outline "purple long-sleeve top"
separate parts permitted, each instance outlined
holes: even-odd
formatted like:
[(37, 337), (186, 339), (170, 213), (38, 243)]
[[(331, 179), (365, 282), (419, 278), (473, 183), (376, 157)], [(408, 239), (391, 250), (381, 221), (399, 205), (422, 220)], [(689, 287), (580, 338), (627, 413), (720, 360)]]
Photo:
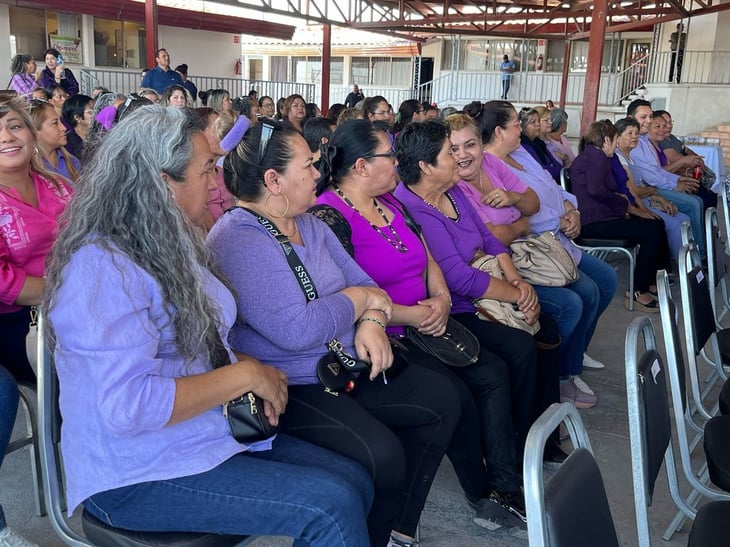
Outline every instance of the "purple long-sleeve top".
[(651, 186), (661, 189), (670, 190), (674, 190), (680, 177), (676, 174), (669, 172), (663, 168), (656, 150), (646, 134), (639, 137), (638, 145), (629, 153), (641, 175), (643, 182)]
[(292, 244), (318, 293), (318, 299), (308, 300), (287, 261), (281, 246), (250, 212), (237, 208), (221, 216), (208, 234), (207, 243), (218, 267), (230, 282), (237, 295), (238, 318), (229, 336), (232, 349), (251, 355), (286, 372), (290, 384), (317, 384), (316, 363), (326, 352), (326, 344), (336, 337), (354, 356), (355, 308), (351, 300), (340, 291), (355, 286), (377, 286), (374, 282), (347, 253), (329, 227), (312, 215), (304, 214), (295, 219), (304, 245)]
[(611, 157), (611, 165), (612, 173), (616, 182), (618, 192), (626, 196), (630, 203), (635, 206), (636, 205), (636, 201), (633, 195), (628, 188), (628, 175), (617, 153)]
[(61, 85), (64, 90), (71, 96), (74, 96), (79, 93), (79, 85), (71, 70), (67, 68), (64, 69), (64, 76), (61, 80), (60, 83), (55, 81), (55, 72), (46, 67), (41, 73), (41, 77), (39, 81), (39, 87), (43, 87), (45, 89), (54, 85)]
[(598, 147), (588, 144), (571, 165), (570, 172), (573, 192), (577, 198), (581, 214), (581, 222), (585, 225), (595, 222), (609, 220), (622, 217), (628, 212), (628, 201), (617, 194), (618, 188), (612, 172), (610, 158)]
[(458, 219), (451, 219), (425, 202), (401, 182), (394, 193), (406, 206), (417, 222), (421, 225), (423, 236), (433, 257), (441, 267), (452, 297), (452, 313), (474, 312), (472, 301), (484, 295), (491, 281), (490, 275), (471, 266), (470, 263), (478, 251), (494, 256), (507, 252), (506, 247), (490, 233), (458, 186), (452, 187), (448, 192), (454, 203), (458, 213)]
[[(170, 425), (176, 393), (176, 378), (199, 374), (212, 370), (207, 353), (189, 359), (182, 356), (175, 343), (174, 322), (159, 282), (122, 252), (113, 252), (91, 242), (76, 251), (62, 272), (63, 282), (53, 296), (49, 318), (56, 336), (55, 361), (60, 383), (60, 408), (63, 416), (62, 445), (66, 475), (66, 491), (69, 514), (83, 500), (96, 493), (139, 483), (192, 475), (210, 470), (240, 451), (269, 449), (268, 441), (249, 446), (238, 443), (232, 436), (221, 406), (216, 406), (189, 419)], [(224, 341), (236, 315), (235, 303), (229, 290), (209, 272), (198, 266), (196, 278), (219, 313), (221, 337)]]
[(13, 74), (10, 83), (10, 88), (14, 90), (27, 101), (31, 100), (32, 93), (39, 85), (34, 76), (24, 72)]
[(548, 171), (558, 184), (560, 180), (560, 175), (563, 165), (549, 150), (546, 143), (541, 138), (530, 139), (522, 133), (521, 138), (521, 142), (526, 151), (530, 153), (540, 165)]

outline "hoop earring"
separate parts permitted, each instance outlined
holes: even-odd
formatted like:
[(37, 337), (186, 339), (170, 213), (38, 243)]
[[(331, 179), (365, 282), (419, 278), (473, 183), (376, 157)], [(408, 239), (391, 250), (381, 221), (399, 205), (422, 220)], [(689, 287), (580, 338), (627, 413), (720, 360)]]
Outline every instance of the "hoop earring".
[(286, 195), (282, 193), (280, 195), (285, 199), (286, 205), (284, 211), (278, 214), (272, 211), (268, 204), (269, 199), (275, 194), (269, 193), (266, 197), (264, 203), (264, 207), (271, 216), (275, 218), (282, 218), (286, 216), (289, 210), (290, 204), (288, 199)]

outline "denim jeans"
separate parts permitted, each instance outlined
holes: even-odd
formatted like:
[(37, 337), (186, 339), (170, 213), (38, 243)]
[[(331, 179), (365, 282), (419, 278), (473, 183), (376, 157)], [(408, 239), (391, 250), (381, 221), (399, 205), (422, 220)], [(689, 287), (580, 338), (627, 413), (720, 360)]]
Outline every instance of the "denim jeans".
[(83, 505), (98, 518), (115, 527), (144, 531), (196, 531), (226, 534), (281, 535), (297, 538), (293, 544), (298, 547), (313, 546), (367, 547), (369, 543), (366, 526), (366, 518), (373, 495), (372, 481), (363, 467), (353, 461), (318, 447), (279, 433), (270, 451), (237, 454), (209, 471), (191, 476), (141, 483), (96, 494), (86, 500)]
[[(19, 394), (17, 384), (14, 378), (7, 369), (0, 365), (0, 465), (1, 467), (10, 440), (15, 421), (19, 399)], [(7, 527), (2, 506), (0, 506), (0, 531)]]
[(617, 286), (617, 276), (615, 270), (605, 262), (586, 253), (582, 253), (579, 269), (579, 280), (565, 287), (550, 287), (534, 286), (540, 301), (542, 312), (556, 320), (561, 337), (560, 356), (560, 376), (579, 375), (582, 370), (583, 355), (591, 341), (599, 318), (611, 302)]
[(502, 99), (506, 100), (507, 99), (507, 95), (510, 88), (511, 80), (511, 76), (505, 79), (502, 79)]
[[(661, 196), (675, 204), (680, 212), (686, 214), (689, 218), (694, 238), (702, 256), (706, 256), (706, 252), (704, 228), (704, 206), (702, 198), (696, 195), (671, 190), (657, 189), (657, 193)], [(678, 256), (672, 256), (676, 260)]]

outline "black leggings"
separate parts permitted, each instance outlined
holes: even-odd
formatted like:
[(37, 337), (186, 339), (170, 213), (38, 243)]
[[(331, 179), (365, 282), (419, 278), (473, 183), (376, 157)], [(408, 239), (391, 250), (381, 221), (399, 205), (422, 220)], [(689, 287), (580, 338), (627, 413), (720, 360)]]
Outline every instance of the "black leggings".
[(0, 313), (0, 333), (2, 333), (2, 342), (0, 342), (0, 365), (4, 366), (15, 378), (19, 382), (36, 383), (36, 377), (28, 361), (25, 344), (25, 339), (29, 329), (30, 318), (29, 307), (25, 307), (18, 311), (7, 313)]
[(282, 431), (346, 456), (362, 464), (372, 475), (375, 487), (375, 496), (368, 520), (371, 545), (381, 547), (387, 544), (392, 529), (413, 537), (431, 485), (460, 417), (459, 395), (454, 384), (443, 380), (441, 375), (417, 366), (407, 366), (397, 377), (389, 377), (387, 386), (380, 375), (372, 381), (362, 374), (353, 393), (336, 396), (325, 393), (321, 385), (289, 385), (289, 403), (281, 421)]
[(484, 349), (494, 353), (508, 365), (512, 408), (513, 423), (517, 438), (518, 459), (521, 458), (527, 434), (534, 420), (538, 416), (552, 403), (559, 401), (559, 335), (556, 322), (542, 313), (540, 316), (541, 329), (534, 337), (524, 331), (493, 322), (482, 320), (474, 313), (458, 313), (453, 316), (476, 335)]
[(635, 289), (640, 292), (647, 292), (651, 285), (655, 285), (657, 269), (670, 269), (670, 254), (664, 224), (660, 218), (652, 220), (631, 215), (627, 218), (621, 218), (591, 223), (581, 226), (581, 236), (588, 238), (612, 238), (627, 239), (640, 246), (635, 265), (634, 281)]
[(461, 404), (461, 416), (447, 453), (459, 482), (467, 497), (473, 503), (487, 496), (490, 488), (508, 492), (518, 491), (521, 485), (520, 466), (518, 461), (512, 417), (509, 374), (508, 365), (497, 355), (482, 348), (478, 362), (466, 367), (449, 367), (418, 349), (406, 339), (405, 343), (410, 350), (409, 359), (412, 363), (434, 370), (456, 385), (459, 392)]

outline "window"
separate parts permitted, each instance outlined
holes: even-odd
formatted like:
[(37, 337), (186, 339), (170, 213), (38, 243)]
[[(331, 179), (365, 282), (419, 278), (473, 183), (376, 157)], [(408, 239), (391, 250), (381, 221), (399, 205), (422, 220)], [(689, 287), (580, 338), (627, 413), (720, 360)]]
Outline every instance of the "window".
[(405, 87), (410, 87), (412, 83), (412, 58), (404, 57), (353, 57), (351, 67), (351, 76), (350, 81), (359, 85)]
[(443, 51), (443, 65), (445, 70), (456, 69), (453, 63), (458, 63), (458, 70), (477, 71), (498, 71), (504, 55), (509, 55), (510, 59), (515, 62), (516, 71), (520, 71), (524, 61), (528, 70), (535, 70), (535, 62), (537, 55), (537, 40), (517, 40), (505, 39), (503, 40), (445, 40)]
[(146, 55), (145, 31), (142, 25), (135, 23), (95, 17), (94, 22), (94, 46), (96, 65), (101, 66), (133, 68), (141, 68), (145, 61)]
[(15, 37), (16, 50), (12, 52), (13, 55), (23, 53), (27, 53), (33, 56), (39, 63), (38, 69), (43, 69), (43, 53), (47, 48), (45, 10), (16, 7), (16, 6), (9, 5), (10, 34)]
[[(621, 41), (617, 40), (605, 41), (602, 58), (601, 69), (601, 73), (618, 72), (621, 67)], [(573, 41), (571, 49), (571, 60), (570, 71), (575, 72), (586, 72), (588, 60), (588, 42)]]

